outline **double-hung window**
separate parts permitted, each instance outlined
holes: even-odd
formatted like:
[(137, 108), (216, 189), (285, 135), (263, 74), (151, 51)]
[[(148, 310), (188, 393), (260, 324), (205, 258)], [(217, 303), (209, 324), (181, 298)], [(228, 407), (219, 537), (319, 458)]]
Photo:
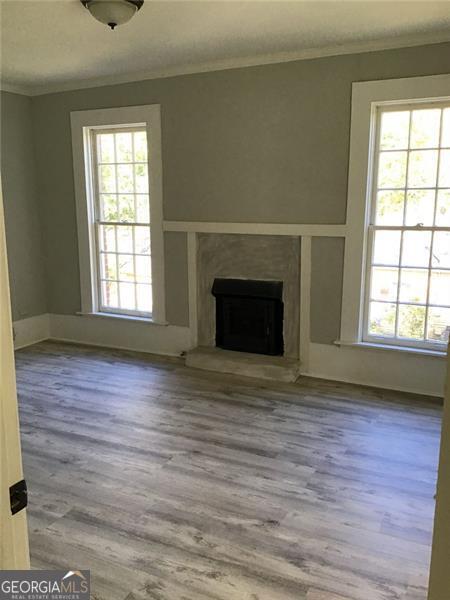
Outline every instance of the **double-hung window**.
[(165, 325), (164, 264), (162, 209), (162, 174), (160, 109), (159, 104), (106, 109), (71, 112), (75, 188), (77, 215), (81, 294), (81, 313), (142, 318)]
[(379, 105), (375, 110), (374, 145), (371, 164), (371, 197), (367, 236), (367, 266), (364, 309), (363, 341), (445, 350), (450, 330), (450, 101), (390, 104)]
[(102, 312), (120, 313), (150, 317), (152, 313), (152, 290), (150, 232), (150, 213), (147, 144), (146, 128), (142, 127), (126, 127), (122, 128), (100, 128), (91, 131), (91, 146), (93, 185), (95, 200), (94, 213), (96, 253), (97, 263), (98, 309)]

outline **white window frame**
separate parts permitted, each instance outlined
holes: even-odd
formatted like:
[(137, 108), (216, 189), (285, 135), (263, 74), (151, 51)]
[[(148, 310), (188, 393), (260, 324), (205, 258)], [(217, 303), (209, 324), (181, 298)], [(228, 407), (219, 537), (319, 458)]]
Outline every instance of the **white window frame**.
[(450, 74), (423, 77), (363, 82), (354, 83), (352, 87), (352, 104), (347, 205), (347, 233), (345, 246), (342, 309), (341, 318), (341, 336), (337, 343), (343, 345), (374, 345), (387, 348), (392, 347), (403, 348), (408, 351), (414, 350), (423, 353), (445, 355), (446, 347), (427, 349), (416, 347), (407, 343), (401, 345), (387, 341), (379, 344), (365, 341), (364, 331), (365, 325), (366, 272), (368, 261), (369, 242), (368, 238), (373, 184), (373, 171), (376, 129), (376, 108), (381, 105), (427, 102), (448, 101), (450, 97)]
[[(410, 101), (406, 103), (402, 102), (376, 103), (374, 115), (375, 122), (374, 127), (372, 163), (369, 167), (372, 171), (370, 175), (372, 186), (370, 191), (367, 232), (367, 256), (364, 281), (364, 289), (363, 331), (362, 337), (363, 341), (392, 345), (441, 351), (445, 351), (446, 343), (440, 343), (424, 340), (405, 339), (371, 334), (369, 330), (369, 315), (372, 256), (374, 247), (373, 240), (376, 230), (413, 231), (450, 231), (450, 227), (428, 226), (412, 226), (402, 225), (394, 226), (376, 225), (375, 221), (377, 188), (375, 180), (378, 172), (379, 152), (378, 144), (380, 136), (381, 120), (381, 114), (383, 110), (407, 110), (411, 111), (417, 108), (437, 108), (450, 107), (450, 97), (445, 101), (427, 101), (419, 100), (412, 103)], [(431, 264), (431, 252), (428, 267), (422, 267), (428, 271), (428, 295), (429, 293), (430, 279), (433, 268)], [(397, 299), (395, 303), (398, 311), (400, 288), (400, 280), (397, 287)], [(427, 328), (428, 310), (426, 310), (427, 317), (425, 321), (425, 333)], [(438, 176), (439, 168), (437, 168), (436, 179)], [(429, 302), (425, 302), (427, 307), (429, 309)]]
[(160, 104), (80, 111), (71, 111), (72, 146), (78, 237), (81, 297), (81, 314), (98, 314), (121, 318), (143, 318), (138, 316), (131, 316), (113, 311), (100, 313), (97, 266), (97, 253), (95, 239), (94, 212), (94, 196), (92, 170), (91, 130), (129, 126), (144, 126), (147, 132), (150, 211), (151, 253), (153, 309), (151, 317), (144, 320), (166, 325), (165, 304), (164, 253), (162, 192), (161, 117)]

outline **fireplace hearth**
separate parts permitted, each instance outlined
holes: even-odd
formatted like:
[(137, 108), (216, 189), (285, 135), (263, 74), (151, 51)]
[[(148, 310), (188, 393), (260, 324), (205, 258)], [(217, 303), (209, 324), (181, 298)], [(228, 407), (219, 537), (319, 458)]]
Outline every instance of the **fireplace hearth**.
[(250, 279), (215, 278), (212, 288), (212, 292), (216, 300), (216, 346), (228, 350), (270, 355), (283, 355), (284, 350), (283, 333), (283, 283), (279, 281), (249, 280)]

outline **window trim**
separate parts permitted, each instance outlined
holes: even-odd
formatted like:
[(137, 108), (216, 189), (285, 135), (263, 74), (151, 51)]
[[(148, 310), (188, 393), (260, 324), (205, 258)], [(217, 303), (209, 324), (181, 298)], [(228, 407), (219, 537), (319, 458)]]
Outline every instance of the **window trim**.
[[(376, 103), (373, 115), (375, 121), (373, 130), (374, 134), (371, 141), (373, 145), (371, 171), (371, 187), (368, 199), (368, 223), (366, 227), (367, 255), (364, 276), (364, 301), (362, 319), (362, 342), (414, 348), (442, 352), (447, 346), (447, 342), (439, 343), (425, 340), (404, 339), (393, 337), (370, 334), (369, 329), (369, 309), (372, 262), (374, 245), (373, 236), (377, 230), (410, 231), (450, 231), (450, 227), (427, 226), (413, 225), (401, 225), (391, 226), (375, 224), (376, 210), (376, 195), (377, 191), (376, 178), (379, 166), (379, 144), (381, 121), (381, 114), (384, 112), (402, 110), (413, 110), (419, 106), (425, 108), (446, 107), (450, 106), (450, 98), (446, 101), (425, 101), (421, 100), (404, 102), (400, 101), (386, 103), (382, 102)], [(423, 303), (403, 302), (401, 304), (410, 304), (416, 306), (435, 306), (427, 302)], [(430, 264), (425, 268), (428, 274), (428, 295), (429, 293), (429, 281), (432, 271), (430, 254)], [(396, 305), (400, 304), (398, 300), (400, 289), (399, 281), (398, 285)], [(427, 326), (428, 317), (425, 322), (425, 330)], [(434, 186), (431, 190), (436, 191)]]
[[(71, 112), (72, 148), (78, 235), (78, 245), (80, 274), (81, 314), (100, 314), (97, 284), (98, 279), (96, 247), (95, 243), (94, 194), (92, 187), (92, 159), (90, 130), (108, 127), (138, 126), (146, 126), (149, 150), (148, 156), (149, 180), (152, 280), (153, 308), (152, 315), (143, 319), (154, 323), (166, 325), (165, 298), (164, 255), (162, 188), (161, 116), (161, 115), (159, 104)], [(104, 315), (121, 318), (128, 316), (123, 313), (100, 311)]]
[[(450, 97), (450, 75), (439, 75), (422, 77), (352, 83), (352, 96), (350, 144), (347, 207), (347, 233), (344, 258), (344, 269), (340, 343), (344, 345), (364, 344), (364, 311), (366, 291), (366, 267), (368, 260), (368, 230), (370, 222), (369, 215), (372, 208), (373, 171), (376, 128), (376, 111), (378, 106), (410, 103), (448, 101)], [(397, 347), (411, 348), (407, 340)], [(446, 348), (440, 346), (437, 351), (446, 352)], [(380, 347), (386, 341), (382, 337)], [(393, 345), (389, 338), (389, 345)]]

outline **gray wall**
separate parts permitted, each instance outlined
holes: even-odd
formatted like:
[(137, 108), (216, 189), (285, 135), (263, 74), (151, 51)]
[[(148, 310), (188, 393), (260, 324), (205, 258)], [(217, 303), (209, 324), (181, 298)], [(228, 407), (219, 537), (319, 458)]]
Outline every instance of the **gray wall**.
[(311, 274), (311, 288), (310, 327), (311, 341), (324, 344), (332, 344), (340, 338), (340, 330), (344, 255), (344, 238), (322, 237), (317, 237), (312, 239), (311, 260), (312, 267)]
[(47, 312), (46, 287), (46, 277), (44, 265), (40, 218), (36, 186), (35, 160), (32, 139), (31, 98), (1, 91), (1, 169), (11, 294), (13, 321)]
[[(10, 101), (4, 108), (4, 123), (14, 117), (21, 134), (12, 141), (2, 139), (4, 146), (20, 145), (3, 160), (11, 172), (17, 173), (23, 161), (14, 162), (21, 152), (31, 164), (31, 150), (26, 135), (31, 102), (40, 210), (42, 218), (45, 260), (48, 274), (47, 287), (48, 311), (70, 315), (80, 309), (77, 236), (70, 131), (70, 111), (159, 102), (162, 106), (164, 217), (170, 220), (312, 223), (345, 223), (350, 117), (351, 85), (354, 81), (436, 74), (450, 72), (450, 43), (426, 46), (302, 61), (154, 80), (53, 94), (18, 100), (27, 116), (22, 119)], [(21, 187), (20, 215), (16, 191), (9, 192), (7, 224), (10, 253), (14, 258), (13, 297), (15, 315), (37, 313), (46, 309), (40, 255), (40, 242), (32, 170), (29, 166), (27, 180), (9, 176), (9, 185)], [(325, 261), (315, 249), (333, 242), (313, 243), (312, 337), (314, 341), (331, 342), (336, 336), (336, 321), (330, 317), (322, 321), (320, 314), (339, 315), (341, 298), (325, 295), (327, 287), (341, 288), (342, 268), (332, 252), (332, 262)], [(165, 235), (166, 259), (167, 313), (170, 323), (188, 325), (187, 264), (185, 234)], [(16, 242), (18, 228), (22, 231), (29, 231), (26, 242)]]
[[(164, 236), (165, 268), (166, 306), (166, 319), (171, 325), (189, 326), (188, 286), (187, 255), (186, 253), (187, 235), (183, 233), (166, 232)], [(176, 300), (181, 296), (181, 302)]]
[[(170, 220), (277, 222), (294, 223), (341, 223), (345, 222), (350, 119), (351, 85), (354, 81), (436, 74), (450, 72), (450, 43), (419, 47), (325, 58), (147, 81), (33, 97), (33, 116), (36, 145), (40, 199), (42, 203), (49, 282), (49, 310), (67, 315), (80, 309), (80, 299), (75, 208), (70, 131), (70, 111), (160, 102), (162, 108), (164, 216)], [(167, 311), (179, 324), (187, 324), (187, 284), (183, 269), (186, 264), (186, 250), (182, 234), (174, 234), (169, 242), (171, 253), (166, 257)], [(326, 309), (337, 315), (339, 300), (324, 296), (321, 283), (336, 277), (333, 266), (318, 262), (314, 252), (313, 273), (320, 268), (321, 279), (315, 279), (312, 302), (316, 310)], [(326, 331), (319, 318), (314, 318), (313, 338), (321, 341), (335, 339), (335, 325)]]

